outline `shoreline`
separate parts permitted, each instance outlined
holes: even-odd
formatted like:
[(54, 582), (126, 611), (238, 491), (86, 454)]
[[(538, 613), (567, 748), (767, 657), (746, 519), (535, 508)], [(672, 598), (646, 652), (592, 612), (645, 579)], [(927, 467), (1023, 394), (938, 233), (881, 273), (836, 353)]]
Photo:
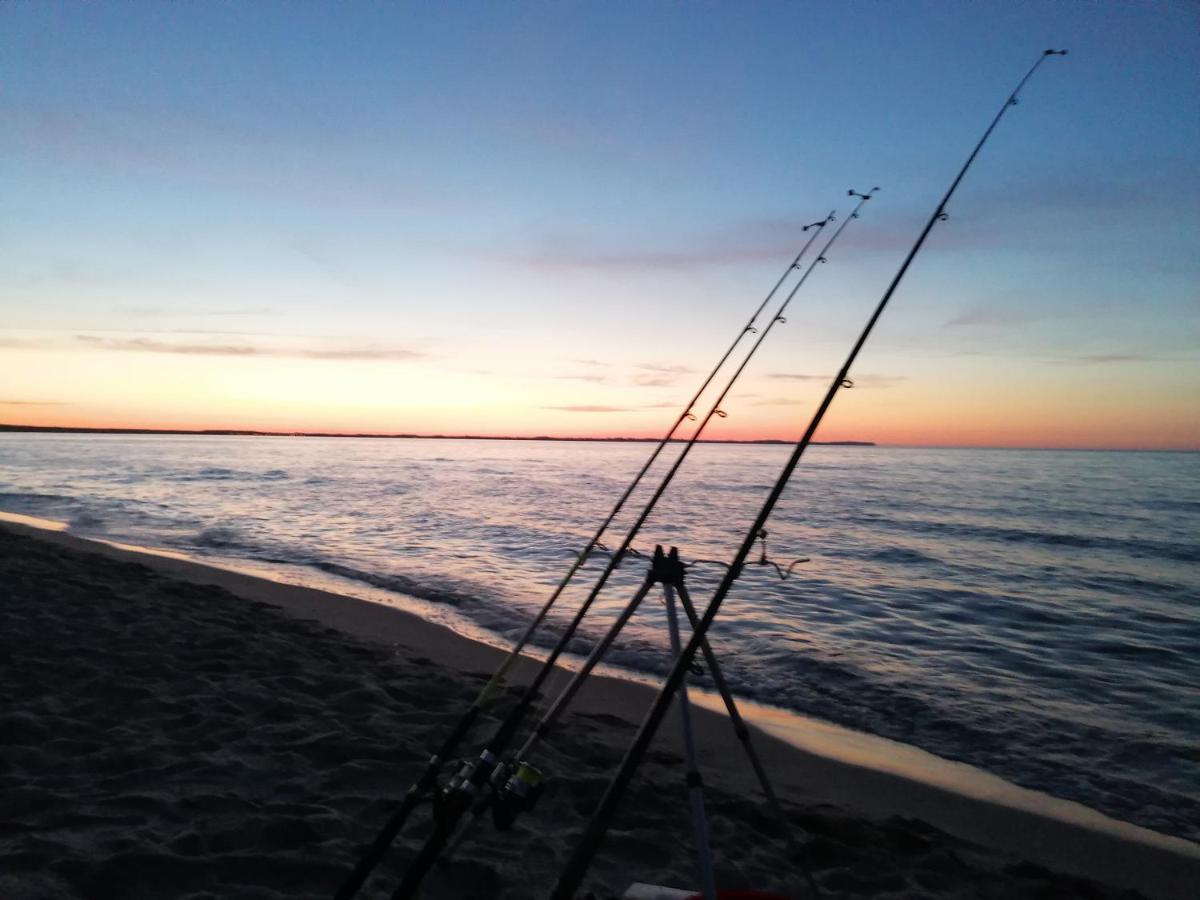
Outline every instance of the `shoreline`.
[[(1080, 805), (1016, 787), (971, 767), (938, 759), (917, 749), (742, 701), (747, 721), (758, 730), (754, 741), (781, 796), (837, 806), (872, 819), (892, 817), (918, 818), (957, 837), (1027, 859), (1041, 866), (1163, 898), (1189, 897), (1200, 876), (1200, 846), (1110, 818)], [(298, 619), (314, 620), (350, 636), (393, 647), (406, 658), (419, 656), (459, 673), (491, 673), (505, 652), (473, 640), (402, 609), (219, 568), (182, 555), (116, 545), (71, 535), (63, 525), (4, 513), (0, 527), (75, 551), (142, 565), (171, 579), (221, 588), (245, 600), (269, 604)], [(710, 708), (720, 700), (695, 692), (698, 707), (696, 721), (701, 757), (712, 785), (756, 797), (757, 790), (724, 714)], [(633, 726), (651, 700), (653, 689), (644, 683), (597, 675), (587, 683), (571, 708), (584, 716), (611, 717)], [(515, 668), (509, 684), (525, 683), (535, 664), (526, 660)], [(669, 725), (660, 739), (675, 748), (677, 739)], [(551, 679), (560, 687), (563, 674)]]

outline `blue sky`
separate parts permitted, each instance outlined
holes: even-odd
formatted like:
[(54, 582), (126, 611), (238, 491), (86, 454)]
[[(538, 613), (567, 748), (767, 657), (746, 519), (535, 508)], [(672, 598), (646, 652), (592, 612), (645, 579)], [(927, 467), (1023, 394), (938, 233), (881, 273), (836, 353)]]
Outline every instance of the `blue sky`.
[(1011, 86), (1044, 47), (1070, 47), (1071, 56), (1044, 66), (972, 171), (859, 366), (866, 387), (839, 405), (826, 435), (910, 442), (1128, 446), (1131, 431), (1161, 446), (1200, 446), (1200, 166), (1200, 6), (1180, 3), (344, 4), (6, 4), (0, 11), (0, 180), (9, 214), (0, 225), (0, 421), (561, 434), (656, 433), (796, 250), (800, 226), (845, 203), (846, 187), (883, 189), (814, 278), (750, 372), (728, 434), (786, 436), (798, 432), (818, 381), (780, 377), (831, 373), (942, 191)]

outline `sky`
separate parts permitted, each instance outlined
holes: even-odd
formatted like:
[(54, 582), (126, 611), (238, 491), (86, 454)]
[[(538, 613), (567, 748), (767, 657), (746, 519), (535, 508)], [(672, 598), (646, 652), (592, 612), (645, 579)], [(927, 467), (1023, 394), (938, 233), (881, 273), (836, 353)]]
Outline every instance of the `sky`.
[(710, 438), (795, 440), (936, 203), (1000, 104), (1044, 48), (1070, 48), (1041, 67), (989, 142), (892, 301), (817, 437), (900, 445), (1200, 449), (1200, 3), (663, 3), (2, 3), (0, 14), (0, 423), (37, 425), (496, 435), (660, 436), (794, 257), (809, 222), (849, 210), (847, 189), (881, 188), (812, 273), (705, 431)]

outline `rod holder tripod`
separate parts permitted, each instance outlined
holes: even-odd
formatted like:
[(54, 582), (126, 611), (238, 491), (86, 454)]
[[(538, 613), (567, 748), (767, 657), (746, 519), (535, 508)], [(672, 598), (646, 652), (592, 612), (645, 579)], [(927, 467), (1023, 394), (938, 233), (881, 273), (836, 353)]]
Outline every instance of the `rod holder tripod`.
[[(686, 680), (680, 684), (677, 695), (685, 754), (686, 773), (685, 778), (701, 879), (702, 890), (705, 900), (716, 900), (716, 886), (710, 842), (710, 836), (703, 794), (703, 780), (698, 767)], [(664, 558), (661, 545), (656, 547), (652, 568), (663, 587), (672, 658), (677, 657), (682, 649), (676, 607), (676, 592), (686, 590), (684, 585), (685, 571), (674, 546)]]

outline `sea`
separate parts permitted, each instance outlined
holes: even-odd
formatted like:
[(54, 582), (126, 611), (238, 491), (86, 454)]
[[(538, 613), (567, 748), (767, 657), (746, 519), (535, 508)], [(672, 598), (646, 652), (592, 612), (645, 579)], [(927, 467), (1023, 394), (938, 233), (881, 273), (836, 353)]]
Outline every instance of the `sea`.
[[(816, 446), (806, 454), (715, 624), (710, 640), (736, 693), (744, 698), (902, 742), (1163, 833), (1200, 841), (1200, 454)], [(58, 520), (80, 536), (185, 553), (202, 560), (399, 606), (501, 646), (522, 632), (650, 454), (651, 443), (170, 435), (1, 434), (0, 511)], [(679, 547), (692, 599), (705, 606), (791, 450), (784, 445), (702, 444), (693, 450), (597, 601), (571, 649), (584, 654), (635, 594), (655, 545)], [(656, 593), (639, 608), (606, 660), (612, 670), (640, 680), (665, 672), (670, 660), (665, 610)], [(572, 582), (536, 639), (543, 647), (554, 641), (611, 557), (598, 550)], [(601, 539), (609, 549), (619, 546), (679, 445), (671, 445)]]

